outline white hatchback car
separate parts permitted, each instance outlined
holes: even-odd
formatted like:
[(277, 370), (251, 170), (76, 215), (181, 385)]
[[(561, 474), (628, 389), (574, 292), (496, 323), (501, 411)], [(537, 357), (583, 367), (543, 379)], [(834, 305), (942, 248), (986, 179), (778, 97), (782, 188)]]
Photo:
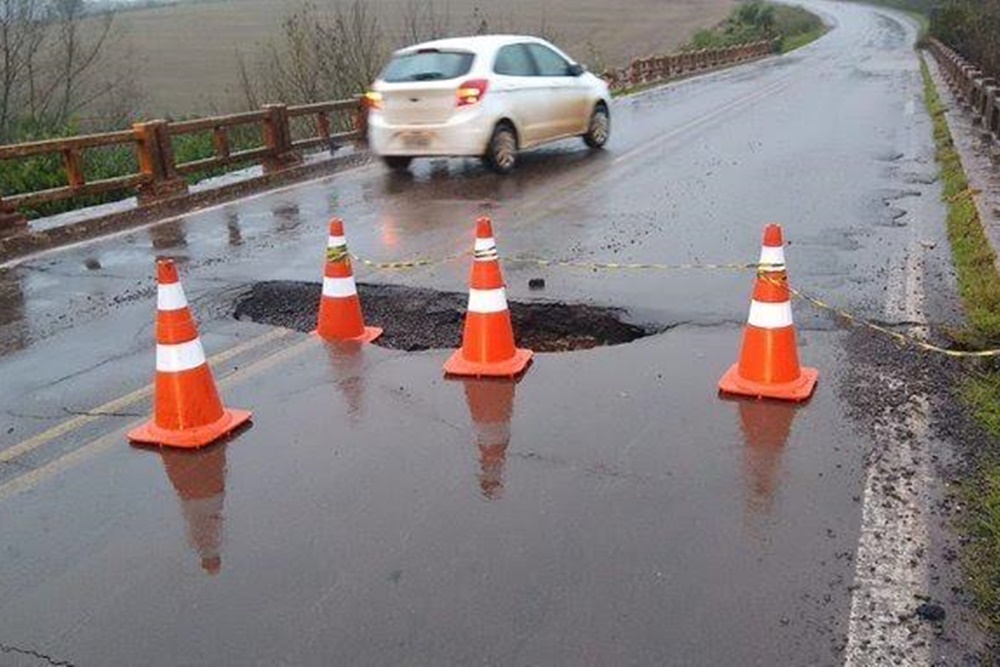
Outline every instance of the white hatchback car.
[(604, 146), (610, 133), (610, 96), (607, 84), (545, 40), (526, 36), (491, 35), (437, 40), (398, 50), (373, 85), (367, 96), (369, 104), (369, 141), (374, 152), (393, 170), (406, 170), (414, 157), (439, 156), (480, 156), (495, 172), (506, 173), (514, 168), (518, 151), (559, 139), (580, 136), (592, 149)]

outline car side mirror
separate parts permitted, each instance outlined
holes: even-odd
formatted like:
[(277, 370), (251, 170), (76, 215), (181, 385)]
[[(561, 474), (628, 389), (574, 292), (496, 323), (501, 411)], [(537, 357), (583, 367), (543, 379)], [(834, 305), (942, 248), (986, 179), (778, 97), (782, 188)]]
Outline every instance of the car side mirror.
[(568, 69), (568, 73), (570, 76), (577, 77), (581, 76), (582, 74), (586, 72), (586, 68), (583, 64), (575, 63), (570, 65)]

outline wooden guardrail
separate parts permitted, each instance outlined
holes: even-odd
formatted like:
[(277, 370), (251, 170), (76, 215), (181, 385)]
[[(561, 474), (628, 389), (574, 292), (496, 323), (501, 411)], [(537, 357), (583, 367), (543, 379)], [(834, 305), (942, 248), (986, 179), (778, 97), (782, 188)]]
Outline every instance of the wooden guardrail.
[[(366, 115), (360, 98), (293, 106), (272, 104), (256, 111), (175, 122), (160, 120), (137, 123), (129, 130), (0, 146), (0, 160), (17, 160), (48, 155), (61, 155), (66, 185), (40, 191), (17, 193), (0, 198), (0, 235), (26, 225), (25, 217), (17, 211), (23, 207), (109, 192), (134, 190), (143, 205), (186, 194), (188, 189), (184, 176), (203, 171), (232, 165), (259, 162), (267, 174), (301, 163), (303, 151), (324, 146), (332, 149), (343, 143), (363, 141), (365, 134)], [(139, 171), (101, 180), (88, 181), (84, 167), (86, 150), (132, 145)], [(175, 158), (174, 141), (177, 137), (211, 131), (214, 153), (208, 158), (178, 163)], [(235, 127), (259, 127), (261, 144), (236, 151), (231, 150), (231, 133)], [(297, 122), (293, 131), (293, 119), (310, 119), (312, 128), (296, 138), (308, 124)], [(351, 129), (335, 133), (334, 127)]]
[(979, 123), (990, 135), (994, 143), (1000, 142), (1000, 91), (996, 79), (975, 65), (967, 61), (958, 53), (935, 38), (930, 38), (928, 42), (930, 50), (940, 65), (946, 81), (962, 103), (966, 104), (973, 115), (975, 122)]
[(637, 86), (653, 84), (677, 76), (734, 64), (772, 54), (775, 50), (775, 41), (763, 40), (756, 42), (718, 49), (706, 49), (633, 59), (626, 67), (608, 70), (600, 75), (609, 85), (613, 91), (625, 90)]

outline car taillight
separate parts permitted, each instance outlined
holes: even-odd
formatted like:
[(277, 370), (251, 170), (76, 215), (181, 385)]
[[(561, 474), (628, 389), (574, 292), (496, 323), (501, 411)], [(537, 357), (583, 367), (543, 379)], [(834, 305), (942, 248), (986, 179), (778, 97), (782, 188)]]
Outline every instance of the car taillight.
[(457, 106), (460, 107), (477, 104), (485, 95), (488, 85), (488, 81), (484, 79), (476, 79), (466, 81), (460, 85), (457, 91)]
[(364, 103), (366, 108), (371, 109), (382, 109), (382, 102), (383, 98), (381, 93), (373, 91), (368, 91), (364, 97)]

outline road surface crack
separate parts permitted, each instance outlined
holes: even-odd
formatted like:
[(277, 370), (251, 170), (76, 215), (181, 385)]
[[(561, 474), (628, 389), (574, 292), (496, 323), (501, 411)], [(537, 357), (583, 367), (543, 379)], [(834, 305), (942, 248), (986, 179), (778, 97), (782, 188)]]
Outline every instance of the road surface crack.
[(0, 653), (9, 654), (16, 654), (33, 657), (43, 661), (47, 664), (53, 667), (75, 667), (74, 663), (57, 659), (47, 654), (31, 649), (24, 649), (16, 646), (10, 645), (0, 642)]

